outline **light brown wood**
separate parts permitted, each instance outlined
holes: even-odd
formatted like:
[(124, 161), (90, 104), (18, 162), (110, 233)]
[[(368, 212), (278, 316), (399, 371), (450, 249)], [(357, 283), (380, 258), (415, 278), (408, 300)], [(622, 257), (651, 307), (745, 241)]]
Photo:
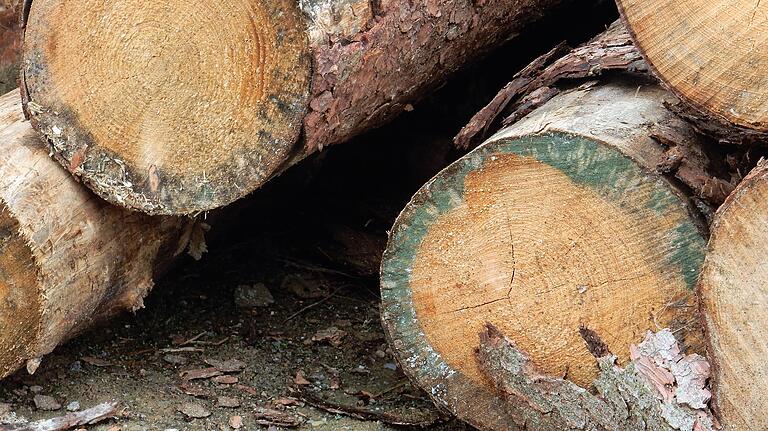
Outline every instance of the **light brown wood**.
[(734, 125), (761, 132), (768, 132), (768, 75), (763, 72), (768, 65), (768, 4), (757, 0), (617, 0), (618, 5), (636, 43), (658, 76), (677, 94), (705, 113)]
[(701, 276), (700, 289), (709, 346), (709, 355), (714, 366), (714, 399), (713, 406), (726, 430), (768, 430), (766, 387), (768, 380), (768, 290), (768, 207), (768, 164), (762, 162), (744, 180), (717, 213), (711, 229), (712, 233), (704, 269)]
[(26, 28), (23, 71), (27, 111), (34, 125), (51, 143), (53, 155), (88, 186), (109, 202), (153, 214), (188, 214), (223, 206), (247, 194), (309, 154), (383, 124), (441, 83), (447, 76), (488, 49), (502, 43), (551, 10), (574, 0), (525, 0), (514, 2), (477, 2), (470, 0), (431, 0), (424, 2), (349, 0), (252, 0), (230, 3), (181, 0), (150, 2), (134, 0), (106, 4), (102, 1), (33, 0)]
[(18, 89), (0, 97), (0, 379), (29, 361), (28, 369), (33, 372), (41, 357), (49, 353), (59, 344), (98, 321), (122, 311), (141, 309), (143, 298), (153, 286), (153, 277), (169, 264), (172, 258), (185, 249), (194, 220), (175, 217), (151, 217), (109, 205), (83, 187), (49, 157), (47, 148), (23, 116)]
[(480, 333), (488, 322), (510, 338), (542, 374), (566, 379), (588, 389), (598, 375), (595, 359), (581, 331), (585, 328), (600, 336), (621, 366), (628, 363), (631, 345), (642, 339), (647, 331), (670, 327), (688, 350), (704, 351), (693, 289), (704, 257), (705, 242), (699, 213), (692, 209), (686, 189), (654, 172), (666, 153), (658, 138), (695, 145), (698, 139), (690, 127), (664, 107), (675, 98), (654, 84), (635, 80), (620, 80), (564, 91), (514, 125), (502, 129), (487, 142), (439, 174), (416, 194), (395, 223), (382, 264), (383, 322), (405, 372), (442, 406), (480, 429), (496, 430), (520, 428), (523, 405), (505, 402), (494, 389), (474, 359)]

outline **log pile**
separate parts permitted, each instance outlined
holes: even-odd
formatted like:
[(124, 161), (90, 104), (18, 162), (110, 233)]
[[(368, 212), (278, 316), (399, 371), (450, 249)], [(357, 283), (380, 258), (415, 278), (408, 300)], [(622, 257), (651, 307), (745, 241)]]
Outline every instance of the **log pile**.
[[(595, 39), (559, 57), (560, 48), (543, 55), (520, 73), (457, 135), (456, 144), (470, 146), (483, 134), (492, 134), (480, 146), (439, 173), (417, 192), (395, 222), (381, 266), (382, 318), (389, 341), (407, 375), (443, 407), (481, 430), (535, 429), (540, 430), (661, 430), (762, 429), (763, 404), (746, 400), (760, 397), (766, 374), (761, 326), (765, 318), (762, 254), (761, 232), (768, 217), (756, 207), (763, 199), (759, 178), (766, 176), (763, 163), (740, 185), (741, 177), (756, 162), (749, 146), (727, 147), (679, 114), (690, 106), (657, 83), (622, 23), (617, 23)], [(710, 411), (710, 365), (715, 397)]]
[[(768, 290), (766, 286), (768, 163), (761, 159), (768, 136), (768, 77), (763, 34), (768, 34), (768, 5), (713, 1), (617, 0), (622, 19), (574, 50), (560, 43), (524, 68), (455, 136), (456, 147), (472, 150), (440, 172), (415, 194), (393, 225), (381, 266), (382, 323), (403, 371), (439, 405), (480, 430), (739, 430), (768, 428), (766, 417)], [(452, 73), (573, 1), (393, 0), (292, 0), (233, 2), (30, 0), (0, 5), (0, 84), (21, 86), (0, 100), (0, 378), (24, 366), (32, 374), (45, 354), (93, 324), (123, 311), (139, 309), (154, 280), (185, 250), (200, 257), (204, 224), (195, 216), (240, 199), (311, 154), (384, 124), (438, 87)]]

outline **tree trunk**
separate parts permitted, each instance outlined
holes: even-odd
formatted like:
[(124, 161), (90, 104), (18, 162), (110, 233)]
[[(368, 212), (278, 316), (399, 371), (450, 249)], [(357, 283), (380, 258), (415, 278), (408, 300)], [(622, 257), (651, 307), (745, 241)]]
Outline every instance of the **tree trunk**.
[(153, 277), (169, 264), (172, 257), (183, 251), (195, 226), (190, 219), (175, 217), (152, 217), (111, 206), (80, 185), (49, 157), (47, 148), (23, 117), (18, 89), (0, 98), (0, 247), (0, 379), (27, 362), (29, 371), (34, 371), (41, 357), (78, 332), (95, 322), (124, 310), (135, 310), (142, 307), (142, 300), (153, 285)]
[[(651, 82), (620, 77), (562, 92), (515, 124), (506, 127), (423, 186), (396, 221), (383, 260), (381, 276), (384, 325), (404, 371), (438, 403), (481, 430), (524, 429), (532, 407), (523, 403), (509, 403), (474, 359), (479, 334), (488, 322), (507, 335), (543, 375), (564, 378), (582, 388), (590, 388), (599, 376), (588, 334), (596, 334), (621, 366), (630, 360), (630, 345), (642, 339), (646, 331), (669, 327), (688, 351), (704, 351), (694, 291), (705, 250), (705, 222), (690, 200), (693, 190), (680, 181), (656, 170), (668, 164), (670, 146), (686, 154), (698, 154), (697, 147), (706, 145), (687, 124), (664, 107), (675, 98)], [(704, 159), (689, 158), (677, 162), (699, 178), (713, 178)]]
[(710, 0), (617, 0), (621, 13), (633, 36), (634, 40), (655, 73), (673, 92), (691, 104), (694, 109), (687, 110), (689, 116), (701, 129), (728, 143), (750, 143), (768, 138), (768, 74), (762, 73), (768, 66), (768, 51), (765, 47), (763, 35), (768, 24), (768, 4), (759, 2), (741, 2)]
[(765, 383), (768, 378), (768, 347), (766, 343), (768, 298), (768, 287), (765, 255), (768, 250), (768, 242), (764, 238), (768, 229), (768, 218), (765, 206), (768, 201), (768, 164), (763, 161), (748, 175), (718, 211), (712, 226), (712, 234), (703, 272), (700, 279), (700, 293), (707, 336), (709, 356), (714, 368), (714, 398), (713, 407), (727, 430), (768, 430), (768, 418), (765, 413), (768, 408), (768, 400), (765, 396)]
[(515, 1), (431, 0), (416, 3), (397, 0), (290, 0), (234, 2), (148, 2), (136, 0), (105, 4), (100, 1), (33, 0), (26, 25), (23, 76), (25, 105), (33, 125), (50, 140), (56, 158), (98, 194), (113, 203), (153, 214), (188, 214), (223, 206), (251, 192), (273, 176), (313, 151), (348, 139), (393, 117), (468, 61), (522, 31), (525, 26), (570, 0), (527, 0)]

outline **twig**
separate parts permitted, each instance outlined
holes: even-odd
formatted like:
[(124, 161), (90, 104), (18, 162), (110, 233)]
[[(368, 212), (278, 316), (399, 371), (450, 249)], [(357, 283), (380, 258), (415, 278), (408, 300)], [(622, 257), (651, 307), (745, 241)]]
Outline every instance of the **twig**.
[(306, 306), (296, 312), (284, 320), (282, 323), (286, 323), (304, 312), (312, 308), (325, 302), (335, 296), (340, 289), (336, 289), (330, 294), (320, 300)]
[(300, 398), (301, 400), (314, 407), (330, 413), (343, 415), (362, 420), (378, 421), (392, 425), (422, 427), (427, 427), (443, 421), (443, 418), (438, 415), (425, 419), (410, 419), (387, 411), (381, 412), (345, 405), (337, 404), (315, 396), (311, 394), (302, 392)]
[(186, 346), (184, 345), (190, 344), (198, 340), (207, 334), (207, 331), (205, 331), (201, 333), (192, 338), (185, 341), (179, 344), (179, 346)]
[(107, 402), (82, 411), (70, 413), (66, 415), (54, 418), (42, 420), (21, 425), (16, 425), (0, 424), (0, 431), (61, 431), (80, 426), (93, 424), (117, 416), (117, 402)]

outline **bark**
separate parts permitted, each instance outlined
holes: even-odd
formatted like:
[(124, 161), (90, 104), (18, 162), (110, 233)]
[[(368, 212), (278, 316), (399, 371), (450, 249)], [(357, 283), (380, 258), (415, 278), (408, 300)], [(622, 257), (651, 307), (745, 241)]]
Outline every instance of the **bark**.
[[(652, 81), (619, 75), (565, 89), (514, 123), (502, 128), (486, 142), (436, 176), (419, 191), (394, 224), (381, 267), (382, 317), (390, 343), (406, 374), (443, 407), (481, 430), (536, 429), (560, 430), (559, 423), (575, 429), (622, 429), (623, 424), (643, 430), (641, 422), (653, 424), (657, 413), (612, 417), (618, 397), (607, 403), (572, 405), (570, 397), (600, 385), (617, 392), (628, 388), (631, 372), (616, 372), (608, 382), (596, 369), (593, 354), (609, 351), (617, 358), (600, 360), (602, 372), (615, 362), (625, 367), (633, 353), (627, 349), (648, 331), (669, 327), (689, 352), (705, 352), (694, 291), (704, 257), (707, 222), (701, 210), (712, 211), (711, 201), (728, 192), (730, 178), (721, 178), (701, 148), (709, 143), (666, 107), (676, 98)], [(473, 340), (488, 322), (500, 328), (535, 365), (538, 373), (565, 380), (560, 407), (599, 409), (616, 421), (602, 422), (579, 413), (582, 422), (551, 416), (538, 428), (526, 406), (508, 400), (474, 361)], [(650, 395), (646, 392), (637, 402), (642, 407)]]
[(191, 219), (172, 217), (151, 217), (110, 206), (86, 190), (50, 158), (46, 146), (23, 117), (18, 89), (0, 98), (0, 229), (0, 377), (4, 377), (26, 363), (28, 371), (34, 372), (41, 358), (67, 339), (97, 322), (125, 310), (136, 310), (142, 307), (142, 300), (153, 285), (153, 277), (160, 274), (187, 245), (199, 225)]
[[(560, 57), (564, 47), (558, 47), (537, 59), (513, 78), (484, 109), (478, 112), (453, 140), (457, 146), (464, 148), (474, 147), (491, 132), (513, 124), (566, 89), (597, 79), (601, 76), (619, 73), (654, 80), (650, 75), (648, 66), (633, 43), (629, 33), (623, 23), (617, 21), (606, 31), (592, 40)], [(661, 131), (650, 134), (664, 148), (665, 154), (657, 163), (656, 170), (690, 188), (699, 208), (710, 218), (713, 210), (717, 208), (733, 190), (749, 167), (754, 165), (760, 157), (753, 156), (751, 148), (724, 150), (711, 140), (703, 137), (696, 137), (692, 146), (685, 136), (672, 137)], [(681, 121), (672, 121), (676, 128), (698, 132), (702, 131), (697, 122), (691, 122), (691, 112), (687, 103), (675, 97), (665, 97), (663, 103), (666, 108), (691, 123), (692, 127), (685, 126)], [(648, 162), (645, 167), (653, 168)]]
[[(526, 29), (527, 25), (573, 0), (528, 0), (514, 1), (430, 0), (422, 2), (351, 0), (327, 0), (251, 2), (260, 28), (256, 35), (225, 35), (241, 25), (237, 22), (213, 25), (193, 7), (188, 19), (200, 24), (201, 31), (189, 35), (146, 28), (141, 36), (154, 43), (142, 47), (134, 38), (119, 39), (119, 34), (132, 33), (138, 24), (124, 12), (105, 11), (101, 17), (95, 4), (68, 5), (56, 0), (33, 0), (26, 29), (24, 82), (27, 111), (34, 125), (51, 141), (52, 149), (59, 161), (102, 197), (114, 203), (153, 214), (186, 214), (223, 206), (261, 186), (265, 181), (313, 152), (341, 142), (389, 120), (436, 87), (452, 72)], [(219, 53), (251, 49), (239, 40), (255, 39), (265, 63), (253, 72), (238, 63), (208, 86), (208, 75), (161, 50), (167, 45), (184, 51), (188, 44), (187, 37), (204, 46), (214, 38), (224, 44), (211, 52), (195, 52), (217, 65)], [(184, 25), (187, 15), (173, 12), (173, 2), (150, 8), (135, 6), (137, 22), (144, 15), (169, 27)], [(162, 71), (141, 57), (156, 51), (151, 57), (171, 64)], [(64, 28), (92, 28), (100, 40)], [(233, 81), (239, 93), (231, 94), (217, 83)], [(115, 81), (120, 91), (104, 83), (118, 76), (127, 79)], [(67, 72), (75, 63), (82, 76), (76, 78)], [(254, 98), (249, 104), (238, 99), (245, 93)], [(200, 100), (204, 100), (213, 112), (206, 112)], [(235, 20), (236, 11), (221, 20)], [(263, 84), (274, 75), (274, 83)], [(175, 153), (170, 148), (185, 149)]]
[(624, 368), (617, 366), (616, 357), (610, 354), (596, 358), (600, 373), (594, 384), (594, 394), (567, 380), (540, 374), (531, 360), (496, 328), (490, 325), (481, 333), (477, 359), (481, 368), (518, 413), (516, 423), (521, 429), (566, 431), (571, 430), (674, 431), (701, 431), (719, 429), (718, 424), (706, 406), (711, 395), (705, 384), (709, 376), (709, 363), (698, 354), (683, 355), (671, 331), (665, 329), (656, 334), (649, 332), (643, 342), (631, 348), (634, 354), (631, 362)]
[[(736, 7), (732, 2), (701, 0), (682, 2), (671, 0), (617, 0), (619, 9), (635, 43), (657, 77), (674, 93), (686, 102), (685, 113), (689, 120), (695, 122), (700, 131), (710, 133), (723, 143), (740, 144), (765, 143), (768, 132), (768, 96), (765, 89), (768, 84), (768, 76), (758, 72), (765, 69), (768, 59), (764, 50), (759, 49), (762, 30), (768, 22), (768, 6), (758, 1)], [(711, 25), (716, 22), (716, 28)]]
[(768, 407), (765, 385), (768, 367), (765, 360), (768, 350), (765, 342), (768, 329), (765, 317), (767, 290), (765, 263), (765, 256), (768, 249), (766, 214), (765, 206), (768, 201), (768, 165), (763, 159), (739, 185), (718, 211), (712, 226), (712, 235), (704, 268), (700, 277), (699, 290), (708, 344), (708, 354), (713, 366), (713, 407), (726, 430), (755, 430), (768, 428), (765, 412)]

